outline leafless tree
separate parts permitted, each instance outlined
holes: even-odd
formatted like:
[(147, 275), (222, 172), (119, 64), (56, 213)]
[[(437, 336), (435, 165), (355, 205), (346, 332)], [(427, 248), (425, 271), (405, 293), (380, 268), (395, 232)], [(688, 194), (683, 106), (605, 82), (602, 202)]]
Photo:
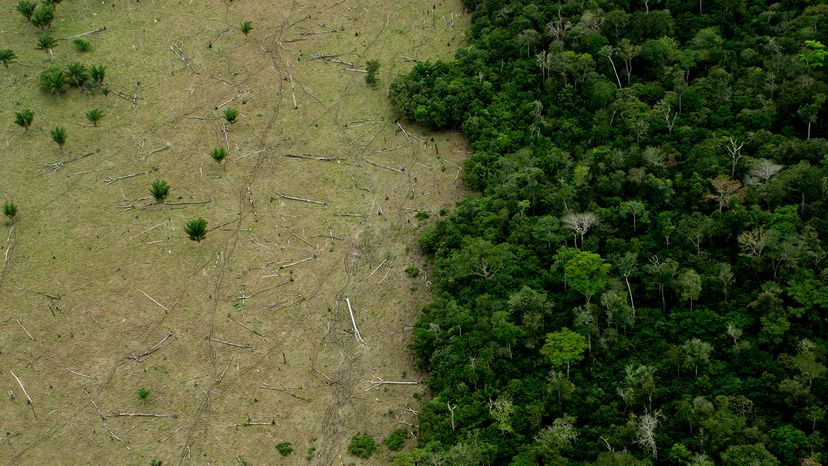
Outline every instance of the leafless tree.
[(597, 217), (593, 214), (589, 212), (585, 212), (583, 213), (570, 213), (563, 216), (561, 220), (565, 226), (573, 231), (576, 235), (576, 247), (578, 247), (577, 240), (579, 236), (581, 247), (583, 247), (584, 236), (587, 234), (591, 227), (597, 223)]

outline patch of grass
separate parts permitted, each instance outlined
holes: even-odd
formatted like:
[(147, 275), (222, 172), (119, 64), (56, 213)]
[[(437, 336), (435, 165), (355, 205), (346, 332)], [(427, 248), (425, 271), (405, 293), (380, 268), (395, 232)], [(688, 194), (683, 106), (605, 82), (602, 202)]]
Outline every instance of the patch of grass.
[(278, 452), (283, 456), (287, 456), (293, 454), (294, 450), (291, 443), (289, 442), (279, 442), (275, 447)]
[(405, 429), (400, 428), (395, 430), (387, 437), (382, 442), (387, 446), (389, 450), (394, 451), (399, 451), (403, 447), (405, 438), (407, 437), (407, 433)]
[(311, 446), (307, 449), (305, 458), (308, 462), (309, 461), (314, 457), (316, 451), (316, 447), (315, 446)]
[(412, 278), (416, 278), (420, 273), (420, 269), (414, 266), (410, 266), (405, 269), (405, 273), (410, 277)]
[(88, 52), (91, 48), (91, 42), (87, 39), (82, 37), (78, 37), (73, 40), (73, 44), (75, 48), (78, 52)]
[(430, 213), (427, 211), (418, 211), (414, 217), (420, 220), (425, 220), (429, 218), (430, 217)]
[(365, 459), (370, 458), (377, 449), (378, 447), (372, 436), (365, 434), (358, 434), (353, 436), (348, 447), (348, 452), (352, 455)]

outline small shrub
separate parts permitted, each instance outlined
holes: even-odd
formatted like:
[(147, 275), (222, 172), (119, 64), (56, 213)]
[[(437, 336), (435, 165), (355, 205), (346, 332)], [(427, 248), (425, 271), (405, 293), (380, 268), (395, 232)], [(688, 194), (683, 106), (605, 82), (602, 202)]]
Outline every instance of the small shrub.
[(369, 458), (377, 449), (377, 445), (372, 436), (364, 434), (356, 434), (352, 439), (348, 447), (348, 452), (353, 455), (365, 459)]
[(139, 388), (137, 391), (138, 398), (140, 399), (142, 403), (146, 403), (150, 395), (150, 393), (149, 389), (143, 388)]
[(307, 449), (305, 458), (308, 462), (309, 461), (313, 458), (316, 452), (316, 448), (315, 446), (311, 446)]
[(97, 108), (93, 108), (85, 114), (86, 118), (96, 127), (98, 126), (98, 122), (102, 119), (104, 115), (102, 111)]
[(91, 42), (87, 39), (82, 37), (78, 37), (73, 40), (74, 48), (79, 52), (88, 52), (91, 48)]
[(405, 429), (396, 429), (387, 437), (382, 442), (387, 446), (389, 450), (394, 451), (399, 451), (402, 447), (404, 443), (407, 433)]
[(150, 466), (162, 466), (163, 462), (157, 459), (152, 459), (150, 462)]
[(54, 127), (50, 132), (51, 137), (54, 142), (62, 149), (66, 141), (66, 136), (67, 134), (65, 128), (61, 127)]
[(15, 113), (15, 123), (26, 130), (28, 130), (33, 122), (34, 112), (29, 109), (25, 109), (25, 108)]
[(200, 217), (198, 218), (189, 220), (185, 226), (185, 232), (191, 240), (195, 241), (200, 243), (206, 236), (207, 228), (207, 221)]
[(283, 456), (287, 456), (292, 454), (294, 450), (291, 443), (289, 442), (280, 442), (282, 443), (278, 443), (275, 447), (278, 452)]
[(18, 211), (17, 206), (13, 202), (6, 200), (3, 205), (3, 213), (13, 224)]
[(231, 124), (235, 123), (237, 119), (238, 115), (238, 111), (234, 108), (226, 108), (223, 113), (225, 120)]
[(10, 49), (0, 49), (0, 63), (3, 63), (4, 67), (8, 68), (9, 64), (17, 58), (16, 54)]
[(43, 30), (49, 28), (55, 16), (55, 11), (53, 5), (44, 4), (38, 8), (34, 11), (31, 17), (31, 23)]
[(420, 274), (420, 270), (416, 267), (415, 266), (411, 266), (405, 269), (405, 273), (411, 278), (415, 278)]
[(79, 88), (83, 87), (86, 83), (89, 78), (89, 74), (87, 69), (84, 65), (80, 63), (75, 62), (68, 64), (66, 70), (67, 80), (73, 85)]
[(26, 0), (20, 0), (16, 6), (16, 10), (25, 17), (27, 21), (31, 21), (34, 12), (36, 8), (36, 4), (30, 1)]
[(41, 72), (40, 79), (40, 86), (43, 91), (48, 92), (54, 95), (63, 92), (68, 85), (68, 79), (65, 72), (61, 69), (55, 66), (53, 66)]
[(90, 76), (95, 83), (99, 86), (102, 86), (106, 73), (106, 65), (91, 65), (89, 71)]
[(47, 33), (43, 33), (38, 37), (37, 44), (37, 49), (47, 51), (51, 55), (53, 47), (57, 45), (57, 40)]
[(227, 155), (226, 150), (222, 147), (216, 147), (210, 151), (210, 157), (220, 165), (225, 159)]
[(241, 26), (241, 30), (246, 37), (253, 29), (252, 22), (250, 21), (243, 21)]
[(154, 180), (150, 187), (150, 192), (152, 196), (158, 203), (162, 203), (166, 198), (168, 196), (170, 187), (169, 187), (168, 183), (162, 180)]
[(373, 87), (375, 87), (378, 81), (377, 77), (380, 64), (377, 60), (368, 60), (366, 64), (366, 68), (367, 72), (365, 79), (366, 83)]
[(421, 220), (425, 220), (429, 218), (430, 217), (430, 213), (427, 211), (418, 211), (415, 216), (417, 219)]

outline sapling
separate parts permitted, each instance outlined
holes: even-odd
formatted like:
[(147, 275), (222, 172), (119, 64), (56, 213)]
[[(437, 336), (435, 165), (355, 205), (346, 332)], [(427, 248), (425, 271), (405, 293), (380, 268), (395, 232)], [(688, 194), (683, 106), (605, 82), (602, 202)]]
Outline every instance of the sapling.
[(106, 71), (106, 65), (90, 65), (89, 72), (92, 79), (98, 86), (102, 85), (105, 77)]
[(66, 136), (67, 134), (65, 128), (61, 127), (56, 127), (49, 131), (52, 139), (59, 147), (62, 151), (64, 145), (66, 141)]
[(250, 21), (243, 21), (241, 26), (241, 30), (246, 37), (253, 29), (252, 22)]
[(238, 111), (234, 108), (228, 108), (224, 110), (224, 116), (225, 120), (231, 124), (235, 123), (237, 119), (238, 115)]
[(50, 5), (46, 4), (36, 9), (33, 13), (31, 17), (31, 22), (36, 26), (43, 30), (49, 28), (51, 24), (54, 19), (55, 15), (54, 7)]
[(207, 221), (200, 217), (198, 218), (189, 220), (185, 226), (185, 232), (190, 239), (199, 243), (206, 237), (207, 227)]
[(16, 205), (13, 202), (6, 200), (3, 205), (3, 212), (5, 216), (9, 219), (12, 224), (14, 224), (15, 218), (17, 214), (18, 210)]
[(26, 130), (28, 130), (33, 122), (34, 112), (29, 109), (25, 108), (15, 113), (15, 123)]
[(149, 389), (143, 388), (139, 388), (137, 391), (138, 398), (143, 402), (141, 403), (146, 403), (150, 395), (150, 393)]
[(92, 108), (94, 109), (89, 110), (85, 115), (88, 121), (89, 121), (96, 127), (98, 126), (98, 122), (104, 117), (103, 111), (97, 108)]
[(57, 40), (47, 33), (42, 33), (38, 38), (37, 45), (37, 49), (46, 51), (49, 55), (51, 60), (53, 59), (52, 48), (57, 45)]
[(55, 66), (53, 66), (40, 73), (40, 86), (43, 91), (48, 92), (54, 95), (63, 92), (68, 85), (68, 79), (65, 71)]
[(10, 49), (0, 49), (0, 63), (3, 63), (4, 67), (8, 68), (9, 64), (13, 61), (15, 61), (17, 57), (15, 53)]
[(157, 203), (163, 203), (167, 196), (168, 196), (170, 187), (169, 187), (168, 183), (162, 180), (155, 180), (150, 187), (150, 193)]
[(226, 150), (222, 147), (216, 147), (210, 151), (210, 157), (220, 165), (225, 159), (227, 155)]
[(16, 6), (16, 10), (25, 17), (27, 21), (30, 21), (34, 12), (36, 8), (36, 4), (28, 0), (20, 0)]
[(365, 77), (365, 80), (368, 85), (375, 87), (378, 81), (377, 77), (378, 71), (380, 67), (380, 63), (376, 60), (367, 60), (366, 67), (367, 73)]

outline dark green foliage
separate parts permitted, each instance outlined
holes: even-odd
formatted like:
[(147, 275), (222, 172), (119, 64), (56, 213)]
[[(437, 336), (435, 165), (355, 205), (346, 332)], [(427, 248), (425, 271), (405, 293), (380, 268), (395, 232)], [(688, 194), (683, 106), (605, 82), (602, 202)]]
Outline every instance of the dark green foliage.
[(291, 455), (294, 451), (294, 450), (291, 443), (289, 442), (279, 442), (275, 447), (278, 452), (283, 456), (287, 456)]
[(89, 74), (92, 79), (98, 86), (102, 86), (106, 73), (106, 65), (91, 65), (89, 69)]
[(828, 267), (828, 192), (823, 181), (828, 175), (828, 75), (826, 71), (828, 10), (822, 3), (603, 2), (596, 3), (489, 0), (465, 0), (471, 19), (468, 42), (449, 62), (420, 63), (391, 83), (389, 96), (399, 115), (431, 128), (459, 130), (470, 140), (474, 153), (464, 162), (463, 179), (477, 192), (427, 228), (419, 243), (431, 260), (429, 275), (434, 299), (415, 324), (412, 346), (418, 365), (428, 373), (429, 397), (420, 407), (418, 444), (399, 464), (652, 464), (656, 465), (725, 464), (799, 465), (825, 463), (828, 401)]
[(400, 428), (395, 430), (387, 437), (382, 442), (387, 446), (389, 450), (394, 451), (399, 451), (403, 447), (407, 434), (405, 429)]
[(412, 278), (416, 278), (420, 273), (420, 269), (414, 266), (410, 266), (405, 269), (405, 273), (410, 277)]
[(430, 213), (427, 211), (418, 211), (415, 216), (417, 219), (421, 220), (425, 220), (429, 218), (430, 217)]
[(87, 69), (84, 65), (80, 63), (74, 62), (67, 65), (66, 71), (66, 75), (69, 82), (74, 86), (80, 88), (84, 86), (89, 78), (89, 74)]
[(36, 4), (28, 0), (20, 0), (16, 6), (16, 10), (25, 17), (27, 21), (30, 21), (34, 12), (36, 8)]
[(238, 115), (238, 111), (234, 108), (228, 108), (224, 110), (223, 114), (224, 118), (227, 122), (232, 124), (236, 122)]
[(10, 49), (0, 49), (0, 61), (7, 69), (11, 62), (15, 61), (17, 57), (15, 53)]
[(146, 403), (150, 395), (150, 393), (149, 389), (144, 388), (140, 388), (137, 390), (137, 394), (139, 399), (142, 403)]
[(225, 159), (227, 155), (226, 150), (222, 147), (216, 147), (210, 151), (210, 156), (215, 162), (220, 165)]
[(45, 3), (52, 6), (52, 7), (56, 8), (58, 4), (62, 3), (62, 0), (45, 0)]
[(6, 200), (3, 205), (3, 214), (13, 223), (17, 214), (18, 210), (17, 206), (13, 202)]
[(55, 95), (62, 92), (70, 85), (65, 71), (56, 66), (52, 66), (41, 72), (39, 84), (42, 91)]
[(377, 77), (380, 66), (379, 61), (375, 60), (368, 60), (366, 63), (366, 69), (367, 73), (365, 77), (365, 80), (368, 85), (375, 87), (378, 81)]
[(94, 108), (85, 113), (86, 119), (96, 127), (98, 126), (98, 122), (102, 119), (104, 115), (103, 111), (97, 108)]
[(206, 237), (207, 229), (207, 221), (200, 217), (198, 218), (189, 220), (185, 226), (185, 232), (190, 239), (199, 243)]
[(152, 459), (150, 462), (150, 466), (162, 466), (163, 462), (157, 459)]
[(241, 25), (241, 30), (246, 37), (253, 29), (252, 22), (250, 21), (243, 21)]
[(37, 49), (49, 52), (51, 55), (51, 49), (57, 44), (57, 40), (48, 33), (44, 33), (38, 36), (37, 45)]
[(33, 13), (31, 17), (31, 23), (43, 30), (49, 28), (55, 17), (55, 11), (53, 6), (48, 4), (44, 4), (37, 8)]
[(358, 434), (353, 436), (348, 447), (348, 452), (352, 455), (365, 459), (371, 457), (378, 447), (372, 436), (365, 434)]
[(66, 136), (67, 134), (65, 128), (61, 127), (56, 127), (50, 130), (50, 135), (53, 141), (62, 149), (66, 141)]
[(29, 129), (33, 121), (34, 116), (34, 112), (29, 109), (24, 108), (19, 111), (15, 112), (15, 124), (27, 130)]
[(85, 52), (91, 50), (91, 42), (87, 39), (82, 37), (78, 37), (73, 40), (73, 44), (75, 48), (78, 52)]
[(154, 180), (150, 187), (150, 192), (153, 198), (159, 203), (163, 203), (169, 193), (170, 187), (166, 181), (160, 180)]

